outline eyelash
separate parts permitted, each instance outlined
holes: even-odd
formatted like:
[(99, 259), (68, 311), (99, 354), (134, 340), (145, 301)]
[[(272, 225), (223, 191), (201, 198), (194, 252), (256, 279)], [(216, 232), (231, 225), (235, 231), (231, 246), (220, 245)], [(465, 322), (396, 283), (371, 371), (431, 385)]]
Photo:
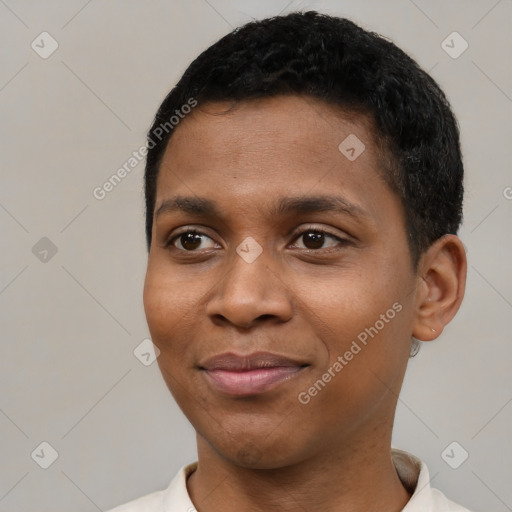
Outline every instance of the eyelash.
[[(174, 246), (174, 242), (182, 236), (186, 234), (195, 234), (205, 236), (213, 240), (213, 239), (204, 233), (194, 228), (190, 228), (175, 235), (168, 240), (165, 245), (165, 248), (178, 250), (179, 252), (192, 253), (201, 252), (198, 250), (187, 251)], [(344, 245), (350, 244), (349, 240), (341, 238), (323, 229), (319, 229), (314, 227), (308, 227), (294, 234), (293, 242), (297, 240), (306, 233), (312, 232), (326, 235), (338, 241), (339, 244)], [(333, 249), (333, 246), (328, 248), (314, 249), (301, 249), (305, 251), (318, 252), (328, 249)]]

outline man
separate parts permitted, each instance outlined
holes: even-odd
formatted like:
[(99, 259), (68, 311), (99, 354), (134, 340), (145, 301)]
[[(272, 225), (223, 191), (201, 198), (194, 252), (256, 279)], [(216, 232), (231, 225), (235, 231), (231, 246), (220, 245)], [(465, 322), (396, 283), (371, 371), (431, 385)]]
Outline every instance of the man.
[(250, 23), (224, 37), (195, 59), (160, 107), (149, 134), (146, 173), (146, 232), (149, 255), (144, 292), (145, 311), (153, 342), (160, 349), (159, 366), (170, 391), (197, 432), (198, 461), (182, 468), (165, 491), (156, 492), (116, 508), (114, 512), (257, 511), (467, 511), (430, 487), (427, 467), (413, 456), (390, 447), (396, 405), (410, 353), (418, 342), (436, 339), (456, 313), (464, 295), (467, 263), (462, 242), (456, 235), (462, 217), (463, 173), (457, 124), (444, 95), (434, 81), (394, 44), (345, 20), (307, 11)]

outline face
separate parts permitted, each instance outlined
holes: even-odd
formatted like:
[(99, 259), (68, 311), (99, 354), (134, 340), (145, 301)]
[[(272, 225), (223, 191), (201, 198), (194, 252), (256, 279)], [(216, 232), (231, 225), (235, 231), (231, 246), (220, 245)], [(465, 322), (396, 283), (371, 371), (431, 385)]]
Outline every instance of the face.
[(221, 102), (200, 106), (176, 128), (165, 153), (158, 178), (154, 222), (144, 292), (144, 305), (152, 340), (160, 350), (158, 364), (169, 389), (198, 434), (201, 446), (226, 460), (245, 467), (274, 468), (342, 450), (390, 436), (396, 402), (409, 355), (415, 285), (401, 202), (380, 176), (381, 157), (377, 151), (368, 119), (360, 115), (348, 116), (317, 100), (289, 96), (239, 103), (234, 109)]

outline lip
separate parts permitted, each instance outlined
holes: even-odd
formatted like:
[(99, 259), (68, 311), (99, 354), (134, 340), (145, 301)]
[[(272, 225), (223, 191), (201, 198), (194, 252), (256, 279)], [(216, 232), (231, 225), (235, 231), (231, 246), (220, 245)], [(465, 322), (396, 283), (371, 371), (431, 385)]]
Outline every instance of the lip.
[(200, 367), (210, 384), (219, 391), (232, 396), (242, 396), (257, 395), (271, 390), (294, 377), (308, 365), (302, 362), (279, 355), (266, 352), (259, 352), (246, 355), (240, 355), (233, 353), (224, 353), (213, 357), (202, 363)]

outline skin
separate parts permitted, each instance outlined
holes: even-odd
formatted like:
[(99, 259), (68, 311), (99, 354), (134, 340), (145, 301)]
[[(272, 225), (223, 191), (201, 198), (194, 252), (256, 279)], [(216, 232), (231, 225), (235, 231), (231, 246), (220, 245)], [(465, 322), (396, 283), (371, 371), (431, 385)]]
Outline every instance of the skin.
[[(192, 500), (199, 512), (329, 510), (399, 512), (411, 497), (400, 481), (390, 457), (391, 434), (396, 405), (408, 361), (412, 335), (425, 342), (437, 338), (458, 309), (464, 293), (466, 263), (464, 247), (457, 237), (449, 234), (437, 241), (422, 255), (417, 269), (413, 268), (405, 230), (405, 217), (401, 201), (381, 178), (379, 156), (370, 120), (361, 114), (348, 115), (316, 99), (292, 96), (241, 102), (233, 108), (224, 102), (199, 105), (175, 130), (163, 158), (157, 185), (156, 210), (175, 195), (214, 200), (221, 217), (168, 210), (155, 217), (144, 291), (144, 306), (153, 342), (161, 351), (157, 362), (170, 391), (197, 432), (198, 468), (186, 482)], [(228, 397), (211, 386), (199, 366), (206, 358), (226, 352), (245, 354), (266, 350), (310, 365), (269, 392), (249, 397)], [(308, 390), (350, 347), (359, 334), (375, 323), (396, 302), (403, 307), (307, 405), (298, 402), (298, 394)], [(353, 212), (315, 211), (277, 215), (272, 208), (284, 196), (337, 196), (357, 207)], [(355, 134), (367, 147), (355, 161), (349, 161), (337, 147), (350, 134)], [(262, 253), (249, 264), (235, 250), (249, 235), (262, 247)], [(191, 242), (177, 236), (192, 227), (203, 234)], [(328, 231), (324, 238), (312, 239), (311, 231)]]

